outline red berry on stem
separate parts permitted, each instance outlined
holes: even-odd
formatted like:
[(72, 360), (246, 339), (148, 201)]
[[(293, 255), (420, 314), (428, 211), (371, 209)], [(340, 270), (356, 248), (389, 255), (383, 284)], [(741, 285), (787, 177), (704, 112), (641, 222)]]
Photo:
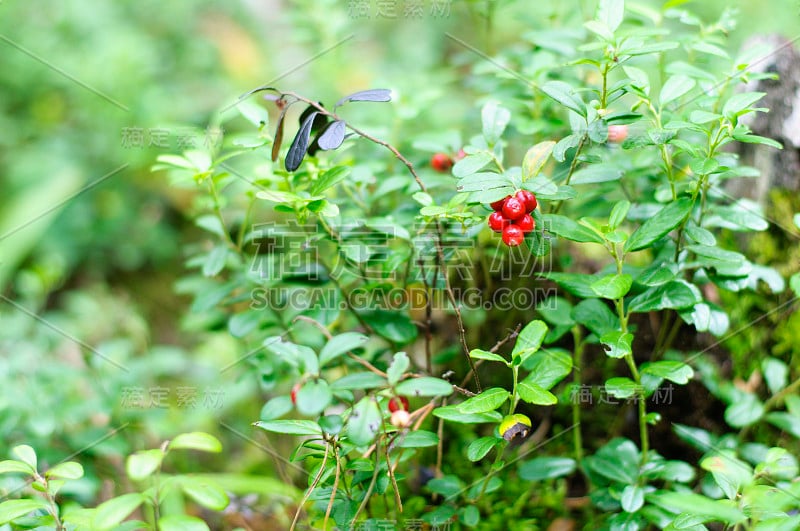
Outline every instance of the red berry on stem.
[(501, 212), (494, 212), (488, 216), (488, 224), (491, 229), (495, 232), (501, 232), (505, 227), (511, 223), (508, 219), (503, 216)]
[(524, 204), (520, 200), (515, 197), (509, 197), (505, 202), (502, 209), (503, 214), (510, 220), (514, 220), (518, 219), (526, 213), (526, 209)]
[(293, 387), (290, 395), (292, 404), (296, 405), (297, 394), (299, 391), (301, 387), (301, 383), (296, 383)]
[(507, 245), (511, 247), (520, 245), (524, 239), (524, 234), (522, 230), (518, 225), (513, 224), (508, 226), (503, 230), (502, 237), (503, 242)]
[(506, 197), (500, 200), (491, 203), (490, 206), (493, 210), (498, 211), (502, 210), (503, 206), (505, 202), (511, 196), (506, 196)]
[(628, 125), (608, 125), (608, 141), (612, 143), (620, 143), (625, 140), (628, 134)]
[(526, 212), (530, 213), (537, 207), (538, 203), (536, 198), (534, 194), (527, 190), (521, 190), (516, 193), (515, 197), (521, 202), (525, 205)]
[(514, 223), (522, 230), (522, 232), (526, 234), (532, 231), (535, 227), (535, 222), (529, 214), (526, 214)]
[(391, 413), (400, 410), (409, 411), (409, 402), (407, 398), (402, 396), (398, 396), (390, 399), (388, 404), (388, 408)]
[(453, 165), (453, 161), (447, 154), (443, 153), (437, 153), (432, 156), (430, 163), (433, 169), (438, 172), (445, 173), (451, 169)]

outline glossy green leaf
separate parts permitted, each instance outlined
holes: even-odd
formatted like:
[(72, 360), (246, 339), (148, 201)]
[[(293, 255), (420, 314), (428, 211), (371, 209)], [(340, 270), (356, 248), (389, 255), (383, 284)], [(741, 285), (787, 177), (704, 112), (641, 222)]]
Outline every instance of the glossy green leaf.
[(320, 352), (319, 359), (320, 366), (325, 366), (335, 359), (364, 345), (369, 338), (362, 334), (354, 332), (346, 332), (332, 337), (325, 345)]
[(143, 503), (144, 499), (143, 495), (138, 493), (131, 493), (116, 497), (102, 503), (96, 508), (92, 522), (93, 524), (93, 529), (104, 530), (108, 530), (113, 529), (124, 520)]
[(576, 470), (577, 464), (574, 459), (563, 457), (538, 457), (528, 461), (522, 462), (519, 466), (518, 470), (520, 478), (526, 481), (539, 481), (561, 477), (570, 475)]
[(652, 217), (646, 220), (628, 239), (624, 247), (626, 252), (631, 252), (645, 249), (674, 229), (684, 221), (691, 211), (692, 207), (692, 200), (683, 196), (676, 201), (668, 204)]
[(168, 450), (183, 449), (188, 449), (214, 453), (218, 453), (222, 451), (222, 444), (217, 438), (209, 434), (202, 432), (192, 432), (178, 435), (169, 442)]
[(322, 431), (319, 425), (315, 422), (307, 420), (273, 420), (271, 421), (256, 421), (253, 425), (266, 431), (287, 435), (314, 436), (322, 436)]
[(506, 389), (496, 387), (488, 389), (458, 405), (458, 409), (463, 413), (486, 413), (497, 409), (509, 398), (510, 394)]
[(624, 297), (630, 289), (633, 283), (633, 279), (631, 275), (627, 274), (611, 274), (603, 277), (592, 283), (591, 288), (599, 297), (607, 299), (618, 299)]
[(614, 330), (605, 333), (600, 338), (601, 343), (604, 345), (606, 355), (612, 358), (622, 358), (632, 353), (632, 347), (633, 335), (629, 333), (624, 333), (618, 330)]
[(408, 379), (401, 382), (396, 386), (397, 393), (404, 396), (447, 396), (453, 393), (453, 389), (452, 384), (442, 379), (431, 377), (418, 377)]
[(383, 422), (381, 411), (376, 401), (372, 398), (368, 396), (361, 399), (353, 408), (350, 416), (348, 420), (345, 432), (349, 440), (356, 446), (365, 446), (372, 442), (381, 429)]
[(527, 380), (524, 380), (518, 383), (517, 390), (520, 398), (524, 401), (532, 404), (541, 405), (552, 405), (557, 403), (557, 398), (551, 393), (538, 385)]
[(388, 381), (390, 385), (393, 385), (400, 381), (403, 375), (409, 367), (410, 363), (409, 359), (405, 352), (399, 352), (394, 355), (393, 360), (386, 372)]
[(602, 244), (604, 241), (602, 236), (591, 229), (575, 221), (568, 217), (554, 214), (547, 214), (543, 216), (544, 229), (562, 238), (578, 242), (589, 242)]
[(129, 477), (135, 481), (140, 481), (152, 475), (160, 467), (165, 453), (160, 449), (153, 449), (137, 452), (129, 455), (126, 461), (126, 471)]
[(467, 448), (467, 456), (470, 461), (474, 462), (479, 461), (485, 457), (492, 449), (503, 440), (493, 436), (479, 438), (471, 442)]

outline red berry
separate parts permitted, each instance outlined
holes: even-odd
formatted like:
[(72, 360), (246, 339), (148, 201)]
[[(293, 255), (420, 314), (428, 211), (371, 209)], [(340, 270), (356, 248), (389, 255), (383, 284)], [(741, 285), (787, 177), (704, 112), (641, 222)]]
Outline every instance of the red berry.
[(525, 205), (526, 212), (530, 213), (537, 207), (538, 203), (534, 194), (527, 190), (521, 190), (516, 193), (515, 197)]
[(488, 216), (488, 224), (491, 229), (495, 232), (501, 232), (505, 227), (511, 223), (508, 219), (503, 216), (501, 212), (494, 212)]
[(400, 410), (409, 411), (409, 402), (407, 398), (402, 396), (398, 396), (390, 399), (388, 404), (388, 408), (391, 413)]
[(535, 222), (529, 214), (526, 214), (514, 223), (522, 230), (522, 232), (526, 234), (532, 231), (535, 227)]
[(490, 206), (493, 210), (498, 211), (502, 210), (503, 206), (504, 205), (506, 200), (512, 196), (506, 196), (506, 197), (500, 200), (491, 203)]
[(459, 150), (455, 156), (455, 160), (457, 161), (462, 159), (466, 157), (467, 155), (463, 148), (461, 149), (459, 149)]
[(299, 391), (301, 387), (301, 383), (296, 383), (293, 387), (290, 394), (291, 398), (292, 404), (296, 405), (297, 394)]
[(449, 172), (453, 164), (453, 161), (447, 154), (443, 153), (437, 153), (432, 156), (430, 163), (433, 169), (440, 173), (444, 173)]
[(620, 143), (625, 140), (628, 134), (628, 125), (608, 125), (608, 141), (614, 143)]
[(502, 212), (508, 219), (513, 220), (518, 219), (526, 213), (526, 209), (524, 204), (520, 200), (515, 197), (509, 197), (505, 202), (502, 208)]
[(508, 226), (503, 229), (502, 238), (503, 242), (507, 245), (511, 247), (517, 246), (521, 244), (524, 239), (524, 235), (522, 229), (517, 225), (513, 224)]

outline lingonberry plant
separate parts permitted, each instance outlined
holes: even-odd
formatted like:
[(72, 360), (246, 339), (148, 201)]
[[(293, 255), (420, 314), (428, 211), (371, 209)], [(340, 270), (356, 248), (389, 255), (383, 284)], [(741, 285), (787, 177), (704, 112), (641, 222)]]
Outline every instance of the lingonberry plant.
[[(269, 397), (255, 425), (276, 438), (299, 437), (290, 459), (307, 464), (309, 475), (304, 498), (295, 511), (292, 528), (304, 521), (322, 529), (345, 528), (368, 519), (423, 520), (433, 525), (456, 520), (467, 528), (528, 529), (578, 508), (586, 520), (607, 529), (701, 529), (713, 522), (740, 529), (790, 529), (800, 525), (796, 458), (785, 449), (749, 442), (747, 429), (765, 421), (798, 437), (797, 374), (773, 357), (764, 368), (771, 396), (766, 401), (721, 379), (697, 337), (723, 337), (733, 328), (719, 291), (785, 290), (782, 276), (731, 248), (739, 234), (768, 229), (758, 204), (726, 193), (725, 180), (757, 176), (729, 148), (736, 142), (781, 146), (748, 130), (747, 121), (763, 94), (740, 90), (741, 81), (753, 79), (747, 65), (764, 52), (750, 50), (731, 60), (724, 41), (734, 22), (728, 12), (711, 25), (669, 1), (661, 11), (619, 0), (601, 0), (595, 16), (578, 31), (531, 37), (535, 45), (523, 59), (510, 50), (504, 57), (524, 64), (520, 76), (489, 78), (497, 90), (481, 107), (481, 131), (462, 146), (435, 146), (432, 159), (366, 131), (347, 116), (351, 106), (390, 102), (391, 91), (373, 88), (344, 97), (329, 109), (312, 97), (267, 86), (248, 93), (236, 106), (258, 127), (257, 134), (235, 138), (229, 152), (189, 151), (180, 156), (162, 156), (159, 168), (206, 189), (197, 223), (217, 240), (189, 261), (203, 273), (184, 287), (195, 294), (194, 308), (216, 326), (222, 322), (248, 346), (247, 364)], [(689, 425), (663, 404), (679, 394), (690, 408), (688, 385), (698, 379), (727, 405), (725, 421), (740, 432), (720, 435)], [(529, 303), (502, 310), (493, 295), (505, 288), (519, 291), (539, 286)], [(652, 435), (684, 441), (700, 453), (699, 466)], [(304, 106), (293, 142), (282, 148), (289, 108)], [(264, 93), (277, 122), (271, 129), (268, 111), (252, 99)], [(547, 267), (538, 272), (513, 260), (519, 256)], [(485, 298), (470, 307), (470, 287)], [(459, 466), (464, 457), (475, 463), (477, 472)], [(613, 413), (598, 407), (596, 388)], [(510, 266), (498, 274), (494, 260)]]

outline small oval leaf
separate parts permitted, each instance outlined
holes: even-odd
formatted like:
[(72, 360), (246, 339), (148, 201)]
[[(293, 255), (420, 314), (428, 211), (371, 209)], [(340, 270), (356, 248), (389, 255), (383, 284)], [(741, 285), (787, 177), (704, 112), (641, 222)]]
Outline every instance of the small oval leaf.
[(285, 158), (285, 164), (286, 170), (291, 172), (296, 170), (300, 165), (306, 153), (308, 147), (311, 130), (314, 119), (318, 113), (313, 111), (305, 120), (293, 141)]
[(343, 143), (345, 135), (346, 125), (343, 120), (338, 120), (329, 124), (320, 135), (317, 140), (317, 143), (320, 149), (325, 150), (335, 150)]
[(367, 90), (361, 91), (349, 95), (342, 98), (336, 103), (334, 107), (338, 107), (348, 102), (357, 101), (380, 102), (387, 102), (391, 101), (391, 91), (388, 89), (371, 89)]

